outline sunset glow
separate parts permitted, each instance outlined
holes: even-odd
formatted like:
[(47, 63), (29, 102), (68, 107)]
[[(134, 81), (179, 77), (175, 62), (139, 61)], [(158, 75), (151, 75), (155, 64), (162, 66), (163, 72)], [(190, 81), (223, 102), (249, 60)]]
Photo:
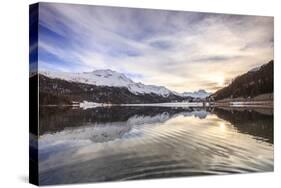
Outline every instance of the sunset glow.
[(72, 72), (87, 72), (99, 69), (111, 69), (123, 73), (134, 81), (141, 82), (145, 84), (161, 85), (178, 92), (191, 91), (202, 89), (213, 92), (222, 87), (235, 77), (265, 63), (273, 59), (273, 17), (232, 15), (205, 13), (147, 10), (149, 9), (135, 9), (78, 5), (74, 6), (63, 4), (51, 4), (45, 3), (40, 5), (39, 28), (39, 69)]

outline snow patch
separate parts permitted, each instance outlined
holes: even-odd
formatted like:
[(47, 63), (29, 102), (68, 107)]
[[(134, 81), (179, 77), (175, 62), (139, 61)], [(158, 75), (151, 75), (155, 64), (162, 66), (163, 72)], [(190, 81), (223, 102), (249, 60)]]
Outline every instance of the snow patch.
[(259, 71), (261, 67), (260, 66), (258, 67), (253, 68), (248, 72), (255, 72)]

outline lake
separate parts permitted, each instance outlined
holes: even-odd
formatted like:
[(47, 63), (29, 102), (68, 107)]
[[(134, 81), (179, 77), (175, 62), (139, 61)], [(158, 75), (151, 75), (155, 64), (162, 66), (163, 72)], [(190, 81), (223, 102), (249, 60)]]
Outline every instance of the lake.
[(39, 138), (39, 181), (40, 185), (113, 181), (190, 176), (205, 175), (216, 175), (241, 173), (273, 171), (274, 154), (273, 145), (273, 109), (247, 109), (237, 108), (233, 109), (211, 108), (186, 108), (142, 106), (114, 106), (112, 107), (102, 107), (87, 109), (59, 107), (40, 107), (39, 121), (40, 125)]

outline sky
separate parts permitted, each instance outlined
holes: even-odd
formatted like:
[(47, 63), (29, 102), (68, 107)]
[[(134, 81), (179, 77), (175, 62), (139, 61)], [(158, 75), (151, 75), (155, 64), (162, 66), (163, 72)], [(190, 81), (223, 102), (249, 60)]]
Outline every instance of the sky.
[(123, 73), (134, 81), (146, 84), (161, 85), (178, 92), (193, 91), (204, 89), (209, 92), (213, 92), (223, 87), (229, 83), (237, 76), (246, 72), (251, 69), (266, 63), (273, 59), (273, 17), (234, 15), (160, 10), (110, 7), (48, 3), (41, 3), (39, 10), (39, 21), (38, 60), (39, 70), (74, 72), (88, 72), (98, 69), (111, 69)]

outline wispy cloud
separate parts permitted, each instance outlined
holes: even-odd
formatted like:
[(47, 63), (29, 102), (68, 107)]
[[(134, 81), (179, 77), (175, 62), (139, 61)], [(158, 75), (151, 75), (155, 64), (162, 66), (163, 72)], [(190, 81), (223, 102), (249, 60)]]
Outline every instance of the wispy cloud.
[(39, 43), (39, 53), (40, 67), (75, 72), (108, 68), (125, 73), (134, 80), (140, 81), (149, 84), (163, 85), (179, 92), (192, 90), (205, 89), (212, 92), (229, 80), (253, 67), (263, 64), (273, 58), (273, 17), (268, 17), (232, 15), (156, 10), (119, 8), (93, 6), (60, 4), (40, 3), (39, 22), (40, 26)]

